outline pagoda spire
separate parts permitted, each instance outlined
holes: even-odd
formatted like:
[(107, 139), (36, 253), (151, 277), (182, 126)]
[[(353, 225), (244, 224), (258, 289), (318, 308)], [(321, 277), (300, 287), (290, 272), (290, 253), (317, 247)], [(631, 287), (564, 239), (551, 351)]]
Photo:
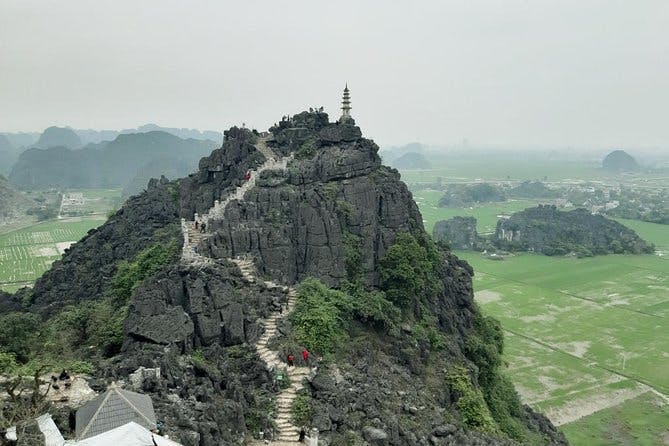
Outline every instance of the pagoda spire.
[(350, 95), (347, 83), (346, 82), (345, 88), (343, 92), (342, 107), (341, 106), (342, 111), (342, 115), (340, 119), (340, 123), (344, 123), (353, 120), (350, 114), (351, 106)]

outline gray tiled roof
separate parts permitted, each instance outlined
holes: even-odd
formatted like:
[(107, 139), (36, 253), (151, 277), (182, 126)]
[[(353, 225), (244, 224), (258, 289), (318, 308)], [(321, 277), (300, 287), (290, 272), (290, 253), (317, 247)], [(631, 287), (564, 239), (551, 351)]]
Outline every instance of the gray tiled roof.
[(152, 402), (149, 396), (136, 393), (114, 387), (80, 408), (76, 415), (76, 436), (81, 439), (96, 435), (124, 425), (133, 421), (150, 430), (156, 429), (156, 420)]

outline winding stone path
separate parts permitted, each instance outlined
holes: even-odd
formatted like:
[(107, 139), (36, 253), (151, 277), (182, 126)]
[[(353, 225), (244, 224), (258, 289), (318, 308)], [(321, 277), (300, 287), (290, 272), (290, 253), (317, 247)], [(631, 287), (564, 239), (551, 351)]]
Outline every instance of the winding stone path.
[[(245, 182), (231, 193), (220, 201), (216, 200), (211, 208), (203, 215), (197, 216), (199, 223), (204, 223), (207, 227), (210, 220), (219, 220), (224, 218), (225, 209), (231, 201), (243, 201), (245, 193), (255, 186), (257, 179), (262, 172), (266, 170), (286, 170), (288, 162), (293, 158), (292, 154), (286, 157), (277, 157), (275, 153), (267, 146), (267, 141), (270, 137), (259, 137), (255, 147), (266, 157), (266, 161), (260, 166), (250, 172), (251, 176), (249, 180)], [(184, 263), (197, 264), (203, 265), (212, 261), (197, 253), (197, 245), (205, 238), (209, 236), (208, 232), (203, 233), (195, 229), (195, 221), (187, 221), (182, 218), (182, 233), (184, 241), (181, 258)]]
[[(292, 406), (297, 396), (298, 391), (304, 387), (304, 380), (310, 376), (311, 371), (310, 367), (290, 367), (279, 357), (278, 352), (272, 350), (267, 346), (278, 333), (277, 326), (279, 320), (286, 315), (290, 314), (294, 308), (296, 301), (296, 293), (295, 289), (278, 285), (270, 281), (263, 281), (263, 285), (269, 288), (280, 287), (284, 290), (287, 290), (288, 300), (286, 307), (278, 314), (274, 314), (263, 320), (264, 332), (255, 345), (256, 350), (261, 358), (265, 363), (268, 370), (272, 372), (283, 369), (285, 374), (289, 378), (290, 385), (279, 393), (276, 402), (276, 415), (275, 420), (277, 429), (274, 436), (274, 441), (267, 443), (275, 446), (300, 444), (298, 440), (300, 427), (295, 425), (292, 420)], [(251, 283), (257, 282), (257, 276), (254, 265), (251, 261), (243, 259), (233, 259), (241, 271), (244, 278)]]
[[(239, 268), (244, 279), (250, 283), (260, 283), (268, 289), (280, 288), (288, 294), (288, 303), (279, 314), (275, 313), (261, 321), (265, 331), (255, 344), (256, 350), (270, 372), (275, 373), (283, 368), (291, 384), (277, 395), (275, 420), (276, 430), (271, 441), (256, 442), (255, 444), (267, 444), (275, 446), (292, 446), (299, 445), (298, 439), (300, 428), (292, 422), (292, 406), (299, 390), (303, 388), (305, 378), (309, 377), (311, 369), (307, 367), (288, 367), (277, 352), (269, 349), (268, 344), (278, 333), (277, 326), (278, 321), (292, 312), (296, 301), (296, 290), (270, 281), (259, 281), (255, 266), (251, 260), (238, 258), (232, 260)], [(266, 157), (267, 161), (250, 173), (252, 177), (219, 203), (218, 199), (205, 215), (196, 217), (208, 226), (209, 221), (224, 218), (225, 207), (234, 200), (242, 201), (246, 192), (255, 186), (259, 174), (266, 170), (285, 170), (292, 156), (280, 158), (267, 146), (267, 137), (257, 139), (256, 147)], [(195, 221), (182, 220), (182, 233), (184, 240), (182, 251), (182, 262), (194, 266), (211, 264), (214, 260), (197, 252), (197, 245), (211, 234), (195, 229)]]

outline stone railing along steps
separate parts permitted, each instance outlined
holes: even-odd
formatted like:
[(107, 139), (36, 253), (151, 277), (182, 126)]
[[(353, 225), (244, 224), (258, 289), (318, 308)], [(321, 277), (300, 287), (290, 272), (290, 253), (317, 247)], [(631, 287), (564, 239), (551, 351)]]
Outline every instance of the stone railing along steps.
[[(277, 397), (275, 422), (277, 430), (272, 441), (266, 441), (258, 444), (269, 444), (275, 446), (292, 446), (299, 445), (298, 439), (300, 430), (292, 421), (292, 406), (299, 390), (303, 388), (305, 379), (310, 375), (311, 369), (307, 367), (289, 367), (279, 356), (277, 352), (269, 349), (268, 344), (277, 333), (277, 324), (279, 320), (293, 310), (296, 300), (296, 291), (292, 288), (282, 286), (270, 281), (262, 281), (263, 285), (269, 289), (280, 288), (288, 292), (288, 301), (286, 307), (282, 309), (281, 314), (274, 314), (261, 321), (265, 329), (263, 334), (255, 344), (256, 352), (265, 363), (268, 370), (273, 371), (284, 368), (290, 382), (289, 386), (281, 391)], [(274, 153), (266, 144), (267, 138), (259, 138), (256, 148), (267, 158), (266, 162), (251, 172), (251, 178), (239, 187), (221, 202), (217, 200), (212, 208), (204, 215), (196, 217), (200, 223), (204, 222), (208, 227), (209, 220), (223, 219), (225, 209), (230, 202), (234, 200), (242, 201), (246, 192), (255, 186), (257, 177), (265, 170), (285, 170), (288, 162), (292, 156), (277, 159)], [(182, 261), (191, 264), (203, 264), (212, 263), (212, 259), (197, 253), (197, 245), (210, 234), (195, 229), (195, 221), (187, 221), (182, 218), (182, 231), (184, 242), (182, 253)], [(251, 284), (258, 281), (254, 264), (251, 260), (238, 258), (232, 260), (239, 268), (244, 279)], [(311, 439), (317, 441), (316, 437)]]
[[(266, 161), (260, 166), (250, 172), (251, 178), (236, 189), (222, 201), (216, 200), (213, 206), (208, 210), (206, 214), (196, 217), (198, 224), (205, 223), (207, 226), (210, 220), (219, 220), (223, 218), (225, 210), (228, 204), (234, 200), (242, 201), (246, 192), (255, 186), (257, 179), (262, 172), (266, 170), (285, 170), (289, 161), (293, 158), (292, 154), (286, 157), (277, 158), (275, 154), (267, 145), (267, 137), (258, 138), (256, 148), (266, 157)], [(182, 218), (182, 233), (184, 241), (182, 252), (182, 261), (186, 263), (205, 264), (212, 261), (196, 252), (197, 246), (202, 240), (208, 236), (208, 233), (202, 233), (195, 229), (195, 221), (187, 221)]]

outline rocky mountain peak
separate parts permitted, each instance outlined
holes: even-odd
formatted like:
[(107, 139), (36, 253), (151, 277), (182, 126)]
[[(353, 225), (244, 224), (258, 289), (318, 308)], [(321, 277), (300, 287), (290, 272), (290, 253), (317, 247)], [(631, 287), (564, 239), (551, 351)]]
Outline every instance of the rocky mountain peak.
[[(363, 255), (360, 261), (367, 285), (378, 284), (376, 268), (385, 251), (393, 243), (396, 232), (422, 231), (422, 219), (408, 189), (399, 180), (398, 172), (381, 164), (377, 144), (363, 137), (360, 128), (354, 125), (329, 122), (327, 114), (320, 111), (311, 111), (284, 118), (264, 134), (241, 128), (233, 128), (225, 132), (225, 141), (222, 148), (201, 160), (199, 171), (183, 181), (181, 200), (184, 218), (190, 219), (212, 207), (217, 196), (224, 196), (234, 187), (242, 184), (244, 173), (259, 166), (271, 156), (291, 158), (285, 171), (270, 170), (262, 172), (252, 190), (241, 200), (230, 203), (225, 210), (224, 217), (210, 222), (211, 237), (200, 244), (199, 251), (215, 258), (252, 257), (260, 272), (290, 284), (310, 276), (319, 278), (334, 286), (346, 277), (345, 260), (346, 243), (357, 243)], [(226, 188), (221, 187), (220, 180), (232, 176), (239, 178)], [(260, 140), (267, 149), (264, 154), (255, 147)]]
[[(566, 444), (563, 436), (544, 418), (521, 405), (511, 385), (500, 374), (502, 339), (500, 327), (480, 314), (473, 302), (472, 267), (433, 243), (425, 233), (418, 209), (397, 171), (381, 164), (376, 143), (366, 138), (352, 120), (333, 124), (320, 109), (284, 118), (265, 133), (237, 126), (226, 131), (223, 146), (201, 160), (196, 172), (178, 181), (154, 180), (146, 192), (130, 199), (107, 223), (73, 246), (37, 283), (34, 289), (9, 299), (30, 304), (32, 310), (50, 318), (66, 306), (96, 303), (96, 316), (112, 316), (101, 359), (90, 348), (79, 353), (96, 359), (96, 379), (122, 382), (129, 388), (150, 394), (165, 431), (186, 446), (249, 443), (262, 436), (276, 444), (295, 444), (302, 424), (316, 430), (323, 444), (409, 445), (414, 446), (467, 444), (508, 445), (524, 440), (541, 444)], [(333, 325), (315, 330), (311, 342), (298, 332), (303, 321), (331, 320)], [(330, 347), (319, 347), (320, 338), (330, 339)], [(76, 345), (94, 345), (86, 337)], [(315, 354), (303, 357), (307, 347)], [(122, 332), (114, 331), (121, 320)]]

